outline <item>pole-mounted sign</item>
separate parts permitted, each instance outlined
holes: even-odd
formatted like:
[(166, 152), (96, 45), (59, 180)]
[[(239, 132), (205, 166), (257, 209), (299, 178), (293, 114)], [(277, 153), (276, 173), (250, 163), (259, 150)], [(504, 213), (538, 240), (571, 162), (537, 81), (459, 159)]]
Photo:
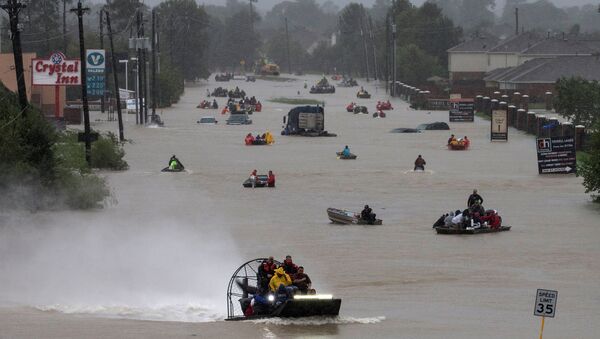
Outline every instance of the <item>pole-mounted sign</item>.
[(103, 96), (105, 89), (105, 50), (101, 49), (86, 49), (86, 69), (87, 91), (88, 95), (95, 96)]
[(553, 318), (555, 316), (558, 292), (554, 290), (537, 289), (536, 296), (534, 311), (534, 316), (541, 316), (542, 318), (540, 334), (540, 339), (542, 339), (543, 335), (545, 317), (549, 317)]

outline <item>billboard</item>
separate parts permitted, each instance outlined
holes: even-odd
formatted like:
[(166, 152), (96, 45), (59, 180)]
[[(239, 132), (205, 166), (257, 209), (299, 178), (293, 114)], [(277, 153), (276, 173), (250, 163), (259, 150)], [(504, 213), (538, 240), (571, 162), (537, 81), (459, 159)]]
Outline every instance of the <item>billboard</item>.
[(32, 59), (31, 70), (32, 68), (32, 84), (39, 86), (70, 86), (81, 85), (81, 76), (80, 59), (67, 59), (63, 53), (59, 52), (55, 52), (47, 59)]
[(493, 110), (491, 120), (491, 141), (508, 141), (508, 127), (507, 110)]
[(450, 99), (449, 122), (474, 122), (474, 99), (455, 98), (457, 99)]
[(564, 137), (538, 138), (537, 141), (537, 148), (538, 170), (539, 174), (568, 174), (576, 172), (576, 157), (575, 140), (573, 136), (566, 136)]

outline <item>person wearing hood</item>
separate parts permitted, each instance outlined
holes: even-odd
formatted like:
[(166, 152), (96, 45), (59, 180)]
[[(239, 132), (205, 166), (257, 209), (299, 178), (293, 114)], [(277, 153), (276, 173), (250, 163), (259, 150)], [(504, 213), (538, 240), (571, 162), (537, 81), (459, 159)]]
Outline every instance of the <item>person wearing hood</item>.
[(269, 169), (267, 180), (267, 187), (275, 187), (275, 176), (271, 169), (270, 171)]
[(453, 225), (452, 221), (455, 215), (455, 212), (451, 212), (445, 217), (444, 221), (444, 225), (445, 227), (449, 227)]
[(376, 220), (376, 215), (369, 206), (370, 205), (365, 205), (363, 210), (361, 212), (360, 217), (361, 219), (366, 221), (369, 224), (373, 224)]
[(454, 217), (452, 219), (452, 224), (457, 226), (461, 228), (464, 220), (464, 218), (460, 210), (457, 210), (455, 213)]
[(484, 216), (480, 218), (482, 222), (488, 222), (490, 228), (491, 228), (495, 229), (500, 228), (502, 220), (497, 211), (493, 210)]
[(342, 152), (342, 156), (345, 157), (350, 157), (351, 153), (349, 149), (348, 145), (346, 145)]
[(267, 131), (265, 134), (265, 142), (270, 145), (274, 143), (274, 139), (271, 133), (269, 132), (271, 131)]
[(183, 165), (181, 163), (174, 154), (172, 156), (169, 161), (169, 166), (168, 166), (170, 170), (174, 170), (183, 169)]
[(250, 133), (249, 132), (245, 138), (245, 144), (247, 145), (251, 145), (253, 144), (255, 139), (254, 140), (254, 136)]
[(217, 99), (213, 99), (212, 108), (214, 109), (218, 109), (218, 104), (216, 100)]
[(426, 163), (424, 159), (421, 155), (418, 155), (418, 157), (415, 161), (414, 165), (414, 171), (416, 171), (418, 169), (423, 170), (424, 172)]
[(292, 285), (292, 281), (290, 277), (285, 271), (283, 267), (279, 267), (273, 272), (275, 273), (271, 279), (269, 283), (269, 287), (272, 292), (276, 292), (282, 284), (285, 287)]

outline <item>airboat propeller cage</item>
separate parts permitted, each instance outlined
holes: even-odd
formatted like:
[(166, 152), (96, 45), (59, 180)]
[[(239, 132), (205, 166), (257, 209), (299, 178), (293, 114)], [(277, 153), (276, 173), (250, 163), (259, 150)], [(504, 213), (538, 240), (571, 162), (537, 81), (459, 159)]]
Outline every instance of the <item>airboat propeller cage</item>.
[[(233, 318), (245, 315), (238, 301), (241, 298), (248, 298), (248, 293), (246, 289), (242, 290), (237, 287), (236, 281), (240, 281), (243, 286), (258, 286), (258, 271), (261, 264), (269, 258), (257, 258), (248, 261), (241, 265), (233, 274), (229, 282), (227, 292), (227, 308), (228, 318)], [(282, 264), (276, 260), (273, 261), (278, 265)]]

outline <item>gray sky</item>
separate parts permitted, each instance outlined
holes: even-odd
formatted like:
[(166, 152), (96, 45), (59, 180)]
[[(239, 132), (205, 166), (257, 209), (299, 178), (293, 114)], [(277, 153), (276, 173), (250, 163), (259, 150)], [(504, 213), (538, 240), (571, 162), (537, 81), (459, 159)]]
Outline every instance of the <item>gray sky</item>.
[[(579, 6), (590, 3), (597, 4), (598, 2), (587, 0), (549, 0), (553, 3), (559, 7), (564, 7)], [(366, 6), (371, 6), (376, 0), (362, 0), (364, 1), (356, 0), (331, 0), (341, 8), (349, 3), (354, 2), (362, 3)], [(282, 2), (284, 0), (258, 0), (257, 7), (264, 11), (268, 10), (275, 4)], [(198, 3), (213, 4), (224, 4), (226, 0), (197, 0)], [(496, 0), (497, 10), (501, 11), (504, 6), (505, 0)], [(421, 4), (426, 0), (411, 0), (412, 3), (417, 5)], [(147, 3), (158, 3), (158, 0), (146, 0)], [(327, 0), (317, 0), (317, 2), (322, 3)]]

